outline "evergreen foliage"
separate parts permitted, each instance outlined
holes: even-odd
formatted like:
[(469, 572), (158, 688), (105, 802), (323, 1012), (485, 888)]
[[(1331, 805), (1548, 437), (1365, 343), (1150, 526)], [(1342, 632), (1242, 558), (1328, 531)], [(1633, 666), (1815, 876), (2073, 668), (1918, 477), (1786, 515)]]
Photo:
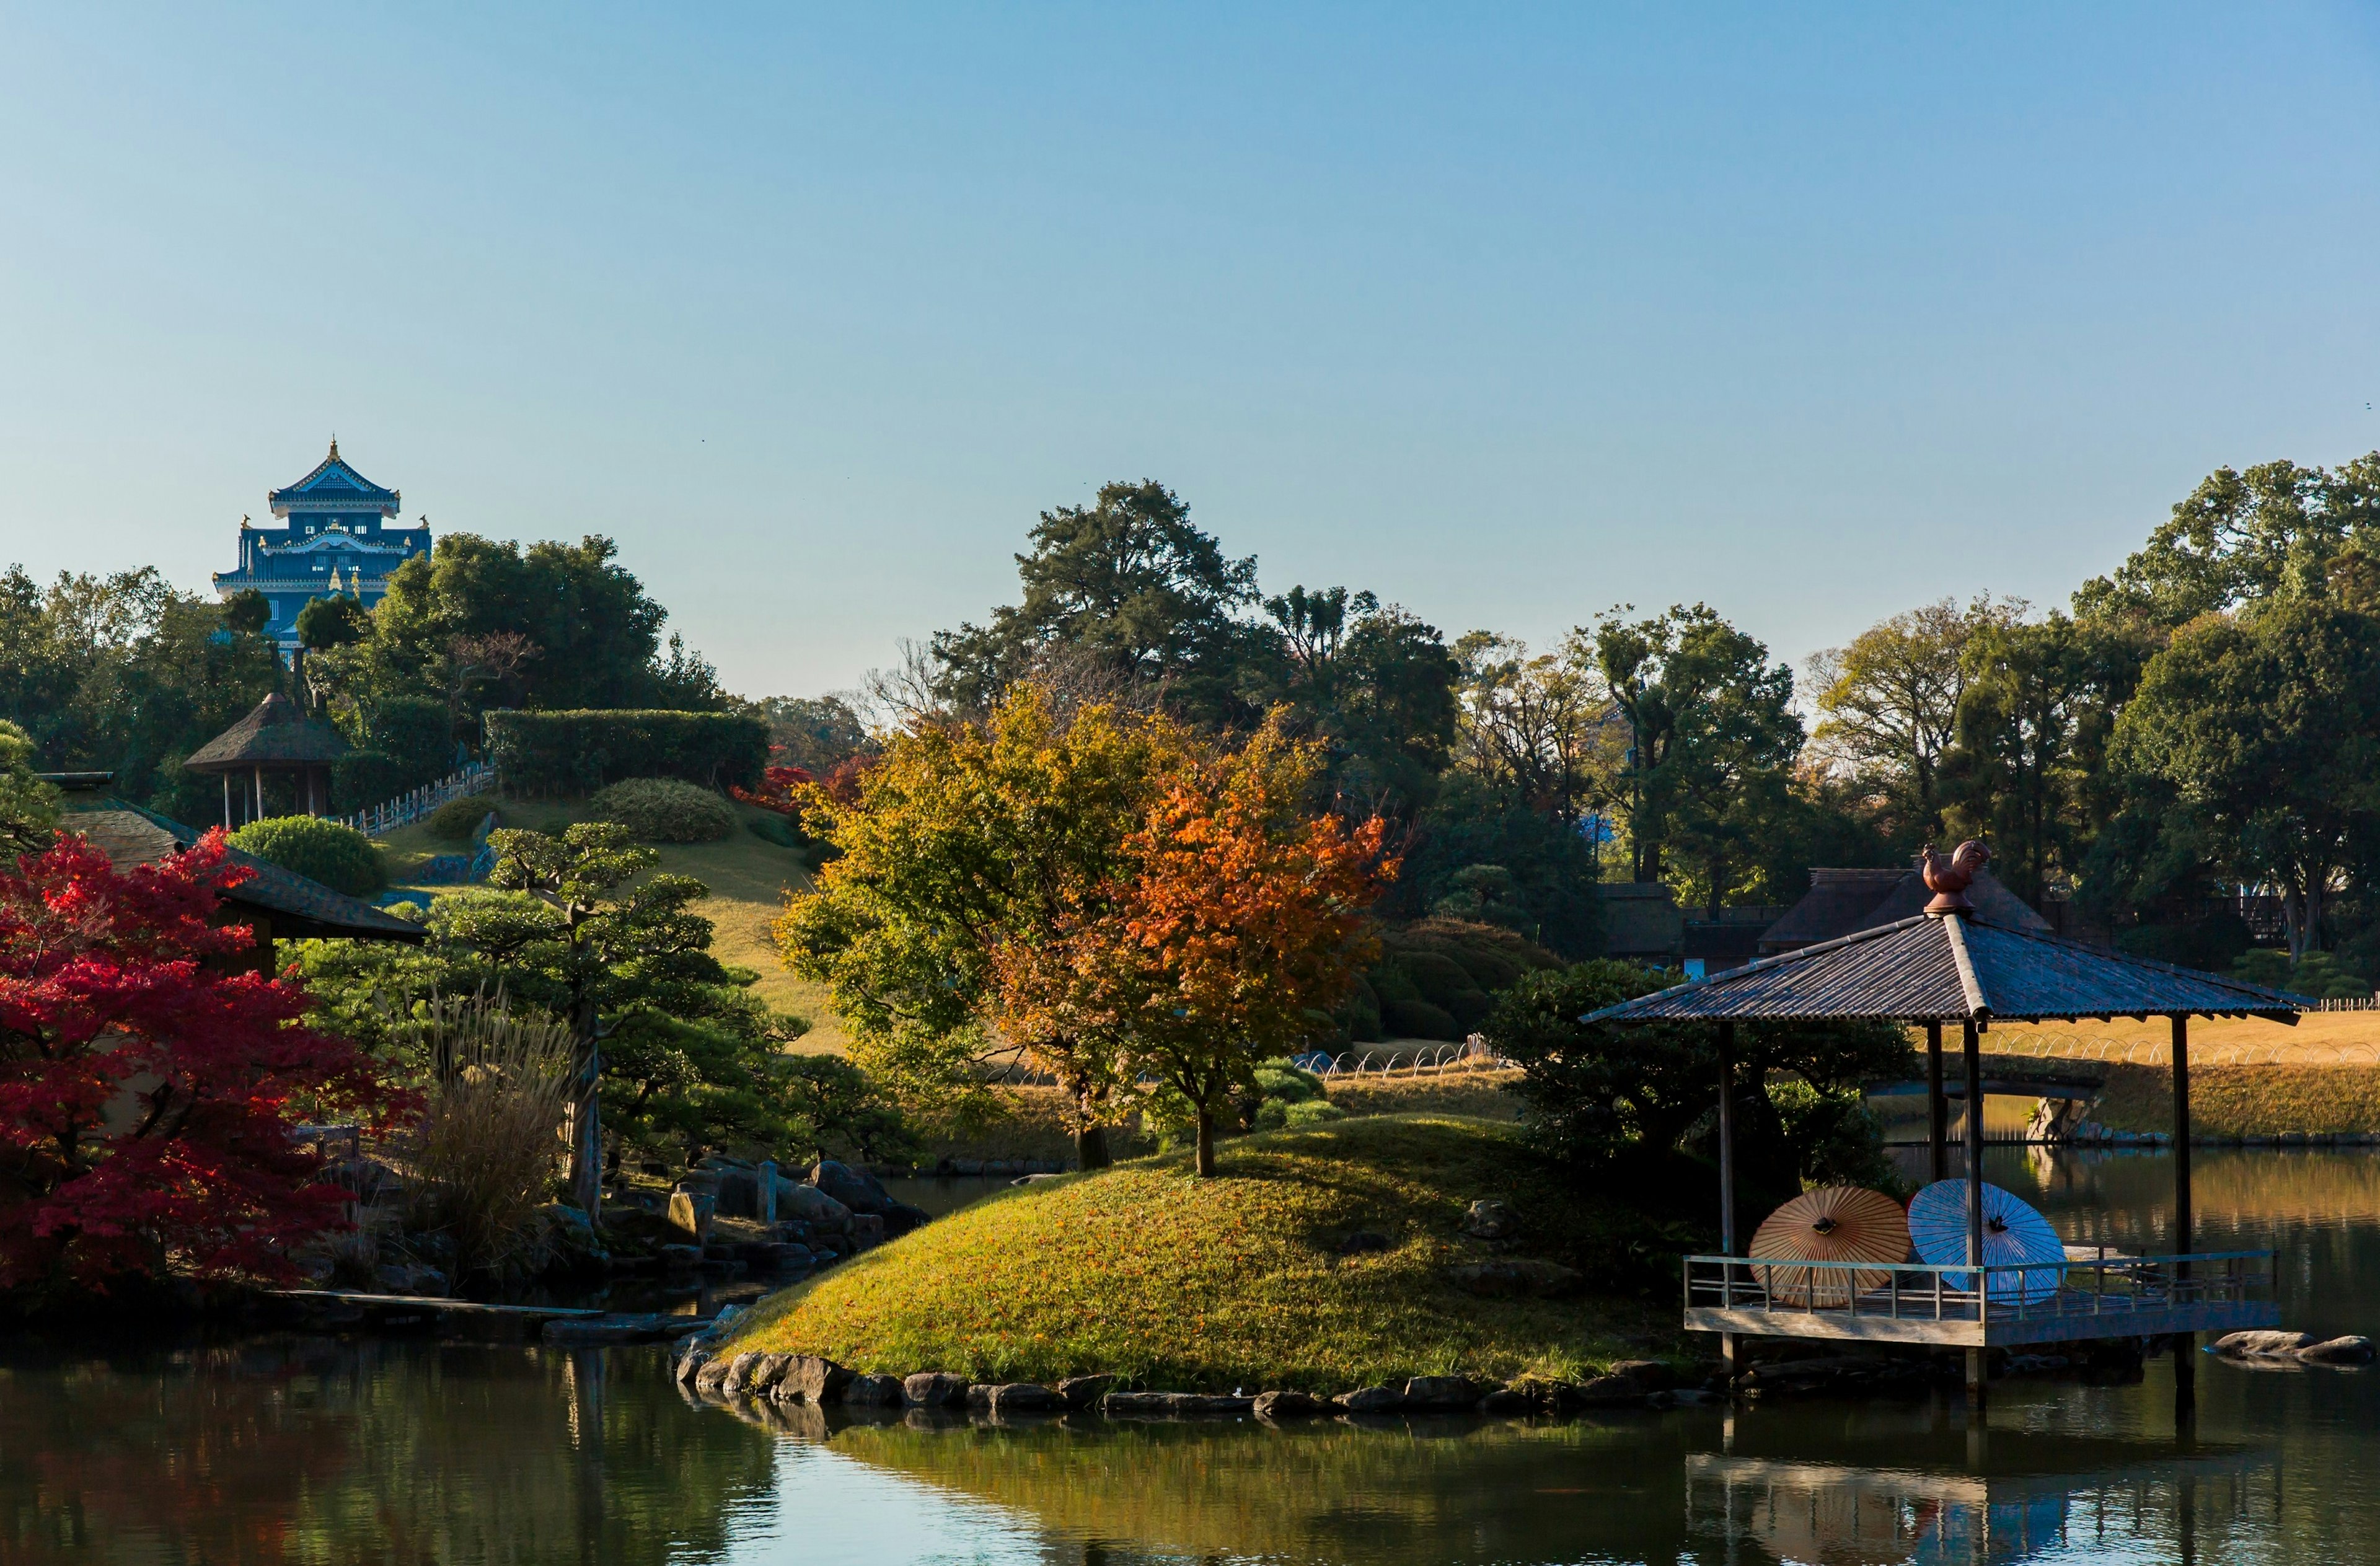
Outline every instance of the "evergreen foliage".
[(508, 792), (531, 795), (591, 794), (611, 783), (631, 777), (673, 777), (712, 789), (753, 785), (761, 781), (768, 756), (768, 726), (750, 715), (649, 710), (494, 711), (485, 717), (489, 750)]
[(325, 819), (304, 816), (273, 817), (247, 823), (229, 835), (228, 843), (235, 848), (351, 896), (369, 897), (387, 886), (386, 867), (377, 847), (359, 830)]
[(714, 791), (670, 778), (635, 778), (608, 785), (591, 797), (589, 807), (596, 818), (625, 825), (633, 838), (645, 843), (715, 842), (733, 834), (737, 820), (732, 807)]

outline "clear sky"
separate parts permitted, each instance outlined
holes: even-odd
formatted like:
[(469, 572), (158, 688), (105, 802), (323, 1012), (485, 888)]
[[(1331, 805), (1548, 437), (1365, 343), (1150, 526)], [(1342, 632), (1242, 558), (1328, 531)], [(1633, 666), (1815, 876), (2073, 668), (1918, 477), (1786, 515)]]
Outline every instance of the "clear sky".
[(1267, 582), (1367, 586), (1455, 634), (1483, 625), (1546, 641), (1612, 603), (1706, 600), (1795, 661), (1915, 601), (1991, 588), (2049, 604), (2122, 557), (2207, 470), (2278, 457), (2329, 464), (2380, 443), (2380, 10), (2369, 4), (1728, 6), (435, 7), (0, 4), (0, 556), (46, 575), (154, 564), (188, 588), (233, 564), (237, 521), (317, 461), (327, 439), (437, 528), (522, 538), (606, 532), (732, 687), (755, 696), (843, 687), (915, 637), (1014, 597), (1013, 554), (1036, 513), (1119, 478), (1162, 480)]

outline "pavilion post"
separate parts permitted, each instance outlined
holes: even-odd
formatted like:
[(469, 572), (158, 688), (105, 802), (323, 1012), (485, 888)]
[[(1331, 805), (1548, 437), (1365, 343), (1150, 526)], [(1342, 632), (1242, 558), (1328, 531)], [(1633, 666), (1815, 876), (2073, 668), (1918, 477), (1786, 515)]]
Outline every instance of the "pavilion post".
[(1927, 1049), (1927, 1097), (1930, 1182), (1939, 1182), (1948, 1178), (1948, 1119), (1941, 1045), (1941, 1026), (1938, 1020), (1926, 1023)]
[(231, 777), (229, 771), (221, 774), (223, 788), (223, 825), (226, 832), (232, 829), (231, 811)]
[[(1718, 1024), (1719, 1063), (1718, 1119), (1721, 1245), (1722, 1255), (1731, 1258), (1737, 1254), (1733, 1121), (1734, 1025), (1729, 1020)], [(1741, 1369), (1738, 1335), (1726, 1332), (1720, 1336), (1724, 1368), (1731, 1383)], [(1732, 1306), (1732, 1264), (1723, 1266), (1721, 1305)]]
[[(2171, 1050), (2174, 1104), (2173, 1146), (2176, 1204), (2174, 1239), (2177, 1254), (2187, 1256), (2194, 1246), (2191, 1155), (2190, 1087), (2186, 1014), (2171, 1016)], [(2171, 1339), (2177, 1424), (2188, 1425), (2195, 1414), (2195, 1333), (2178, 1333)], [(2190, 1278), (2190, 1263), (2184, 1261), (2176, 1265), (2177, 1282)]]
[[(1969, 1284), (1976, 1293), (1980, 1327), (1985, 1295), (1983, 1262), (1983, 1189), (1984, 1108), (1977, 1025), (1971, 1015), (1963, 1024), (1962, 1056), (1964, 1081), (1963, 1123), (1966, 1163), (1967, 1264), (1976, 1269), (1969, 1274)], [(1980, 1399), (1986, 1378), (1985, 1349), (1977, 1346), (1967, 1351), (1967, 1382), (1971, 1396)]]
[(262, 769), (261, 765), (252, 768), (255, 807), (251, 819), (261, 819), (264, 813), (264, 806), (262, 778)]

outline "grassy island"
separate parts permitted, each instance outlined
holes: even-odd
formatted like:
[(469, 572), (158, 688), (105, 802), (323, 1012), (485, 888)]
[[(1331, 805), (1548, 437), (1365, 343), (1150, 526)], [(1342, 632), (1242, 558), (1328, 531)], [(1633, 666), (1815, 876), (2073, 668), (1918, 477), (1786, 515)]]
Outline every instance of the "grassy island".
[[(1580, 1380), (1609, 1362), (1672, 1345), (1674, 1317), (1643, 1294), (1602, 1292), (1613, 1279), (1649, 1282), (1652, 1220), (1620, 1204), (1584, 1196), (1551, 1175), (1511, 1124), (1455, 1117), (1381, 1116), (1248, 1136), (1225, 1144), (1219, 1178), (1193, 1178), (1186, 1151), (1137, 1160), (1103, 1172), (1041, 1181), (990, 1198), (763, 1303), (735, 1335), (731, 1349), (808, 1353), (872, 1373), (944, 1370), (979, 1380), (1051, 1380), (1073, 1374), (1112, 1373), (1147, 1387), (1185, 1390), (1281, 1389), (1335, 1391), (1417, 1374), (1459, 1373), (1507, 1381), (1529, 1376)], [(1585, 1291), (1565, 1298), (1482, 1297), (1459, 1283), (1453, 1269), (1502, 1256), (1542, 1259), (1582, 1269)], [(1506, 1202), (1519, 1221), (1509, 1251), (1491, 1252), (1460, 1236), (1471, 1202)]]

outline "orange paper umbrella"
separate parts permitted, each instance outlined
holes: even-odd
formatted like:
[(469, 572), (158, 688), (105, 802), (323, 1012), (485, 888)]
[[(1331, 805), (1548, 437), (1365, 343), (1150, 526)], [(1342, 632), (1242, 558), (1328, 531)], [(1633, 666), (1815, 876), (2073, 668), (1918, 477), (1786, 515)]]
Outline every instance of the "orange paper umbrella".
[[(1779, 1207), (1761, 1224), (1752, 1239), (1749, 1255), (1756, 1260), (1779, 1261), (1867, 1262), (1893, 1266), (1907, 1261), (1912, 1243), (1907, 1218), (1899, 1203), (1885, 1194), (1851, 1186), (1829, 1186), (1813, 1190)], [(1778, 1303), (1818, 1308), (1847, 1308), (1855, 1292), (1882, 1286), (1889, 1278), (1888, 1270), (1771, 1267), (1754, 1269), (1755, 1275)]]

